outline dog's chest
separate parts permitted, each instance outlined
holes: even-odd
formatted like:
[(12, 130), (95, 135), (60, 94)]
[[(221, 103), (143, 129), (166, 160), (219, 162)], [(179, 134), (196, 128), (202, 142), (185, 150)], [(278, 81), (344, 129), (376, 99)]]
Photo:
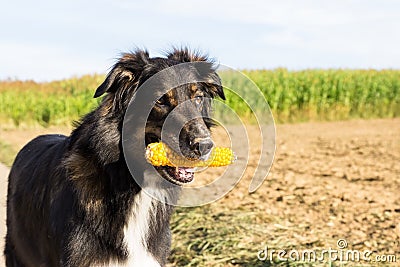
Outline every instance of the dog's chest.
[(128, 254), (128, 259), (123, 262), (119, 262), (113, 261), (108, 264), (102, 265), (96, 265), (95, 267), (143, 267), (161, 267), (160, 263), (150, 253), (147, 247), (147, 238), (149, 234), (150, 222), (155, 214), (156, 204), (154, 199), (141, 190), (141, 191), (135, 198), (133, 206), (132, 204), (132, 209), (129, 215), (129, 219), (124, 228), (124, 242), (126, 246)]

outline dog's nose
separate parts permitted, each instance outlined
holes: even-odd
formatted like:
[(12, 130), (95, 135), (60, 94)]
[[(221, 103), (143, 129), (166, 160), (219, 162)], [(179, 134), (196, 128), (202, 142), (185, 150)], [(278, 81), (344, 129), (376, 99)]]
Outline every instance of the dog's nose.
[(193, 149), (195, 153), (201, 156), (205, 156), (209, 154), (214, 145), (211, 139), (210, 138), (206, 138), (204, 139), (198, 139), (193, 145)]

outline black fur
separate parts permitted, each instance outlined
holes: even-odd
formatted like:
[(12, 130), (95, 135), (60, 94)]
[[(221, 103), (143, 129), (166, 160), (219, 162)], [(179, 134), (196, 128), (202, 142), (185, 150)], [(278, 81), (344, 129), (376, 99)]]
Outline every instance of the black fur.
[[(106, 264), (113, 260), (123, 263), (130, 256), (125, 243), (123, 229), (128, 221), (128, 217), (136, 196), (141, 189), (132, 177), (127, 167), (121, 147), (121, 138), (122, 124), (126, 109), (137, 88), (151, 76), (163, 69), (184, 62), (201, 61), (209, 63), (205, 72), (211, 83), (198, 84), (198, 88), (207, 96), (225, 98), (218, 76), (214, 71), (212, 62), (197, 53), (192, 53), (187, 49), (175, 49), (164, 58), (150, 58), (146, 51), (137, 51), (122, 56), (96, 91), (94, 96), (98, 97), (107, 93), (98, 108), (86, 115), (69, 136), (55, 135), (40, 136), (28, 143), (18, 154), (10, 172), (7, 203), (7, 229), (5, 255), (7, 267), (18, 266), (69, 266), (84, 267), (96, 264)], [(169, 219), (174, 207), (160, 203), (154, 210), (154, 216), (149, 226), (150, 231), (147, 242), (148, 250), (163, 267), (169, 254), (170, 240)], [(181, 100), (193, 97), (186, 86), (182, 89), (163, 97), (169, 103), (153, 109), (149, 117), (145, 135), (135, 137), (148, 143), (160, 138), (159, 131), (166, 114)], [(189, 141), (198, 134), (209, 135), (211, 120), (206, 119), (186, 124), (179, 141), (180, 148), (185, 148), (189, 156), (195, 155), (195, 148), (189, 146)], [(171, 189), (170, 194), (177, 195), (177, 191)], [(205, 103), (207, 113), (209, 110), (209, 103)]]

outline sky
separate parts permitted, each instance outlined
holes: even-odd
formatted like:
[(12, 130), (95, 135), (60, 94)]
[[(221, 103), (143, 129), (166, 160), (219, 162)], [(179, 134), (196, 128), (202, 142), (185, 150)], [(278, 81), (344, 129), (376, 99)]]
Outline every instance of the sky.
[(187, 46), (207, 53), (219, 63), (238, 69), (271, 69), (282, 67), (294, 70), (313, 68), (347, 68), (378, 69), (389, 68), (400, 69), (400, 1), (394, 0), (279, 0), (274, 1), (262, 0), (246, 1), (224, 0), (150, 0), (146, 1), (110, 0), (76, 0), (62, 1), (46, 0), (42, 1), (15, 0), (2, 2), (0, 12), (0, 80), (13, 79), (48, 81), (95, 73), (106, 73), (115, 62), (122, 52), (131, 51), (137, 48), (146, 48), (152, 56), (159, 56), (174, 46)]

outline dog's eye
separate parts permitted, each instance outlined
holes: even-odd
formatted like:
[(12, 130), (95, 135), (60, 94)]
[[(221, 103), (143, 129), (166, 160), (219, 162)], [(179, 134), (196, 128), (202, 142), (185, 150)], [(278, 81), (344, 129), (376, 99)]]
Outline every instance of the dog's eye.
[(203, 101), (203, 97), (202, 96), (198, 96), (194, 98), (194, 102), (197, 103), (195, 104), (199, 106), (202, 105)]
[(166, 101), (165, 97), (162, 97), (156, 101), (156, 104), (160, 106), (164, 106), (167, 105), (167, 101)]

